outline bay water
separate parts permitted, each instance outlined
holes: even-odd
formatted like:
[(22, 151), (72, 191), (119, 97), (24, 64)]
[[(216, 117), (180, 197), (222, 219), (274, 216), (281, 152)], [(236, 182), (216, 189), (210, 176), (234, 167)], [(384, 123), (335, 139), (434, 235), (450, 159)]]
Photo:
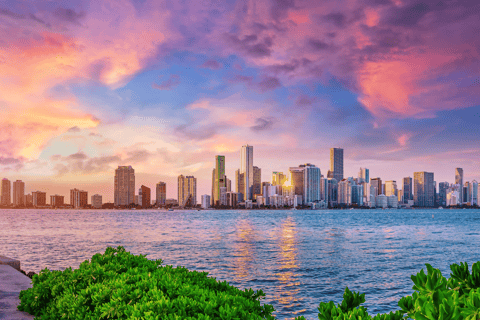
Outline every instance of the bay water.
[(308, 319), (317, 319), (319, 302), (341, 302), (345, 287), (366, 294), (364, 304), (371, 315), (398, 310), (398, 301), (402, 296), (413, 294), (411, 276), (419, 272), (428, 263), (439, 269), (445, 277), (450, 278), (450, 264), (467, 262), (469, 266), (480, 260), (480, 210), (441, 210), (431, 209), (397, 210), (186, 210), (165, 211), (159, 210), (0, 210), (0, 254), (20, 260), (23, 270), (38, 272), (43, 269), (62, 270), (68, 267), (77, 268), (80, 263), (98, 253), (104, 253), (107, 246), (124, 246), (130, 253), (146, 255), (150, 259), (162, 259), (164, 265), (183, 266), (190, 270), (205, 271), (220, 281), (225, 281), (241, 289), (263, 290), (266, 296), (261, 302), (273, 305), (277, 319), (290, 319), (301, 314)]

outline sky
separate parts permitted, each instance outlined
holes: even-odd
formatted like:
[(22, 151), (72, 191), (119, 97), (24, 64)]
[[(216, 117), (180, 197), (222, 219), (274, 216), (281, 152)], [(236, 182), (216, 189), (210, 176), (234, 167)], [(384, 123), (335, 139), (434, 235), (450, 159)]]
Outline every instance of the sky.
[(210, 194), (215, 154), (226, 156), (226, 175), (234, 181), (234, 171), (239, 168), (241, 146), (247, 144), (254, 146), (254, 164), (262, 169), (262, 181), (271, 181), (271, 173), (309, 162), (319, 167), (325, 176), (330, 167), (329, 148), (344, 148), (345, 176), (357, 176), (360, 167), (370, 168), (370, 176), (399, 182), (416, 171), (434, 172), (436, 181), (453, 181), (456, 166), (464, 169), (464, 181), (480, 178), (480, 2), (473, 0), (420, 1), (416, 0), (243, 0), (182, 0), (40, 1), (2, 0), (0, 4), (0, 177), (26, 182), (26, 193), (38, 190), (65, 195), (68, 202), (71, 187), (102, 194), (104, 202), (113, 201), (114, 169), (120, 165), (130, 165), (135, 169), (137, 190), (142, 184), (153, 189), (158, 181), (167, 182), (167, 197), (177, 198), (177, 175), (194, 175), (197, 179), (197, 195)]

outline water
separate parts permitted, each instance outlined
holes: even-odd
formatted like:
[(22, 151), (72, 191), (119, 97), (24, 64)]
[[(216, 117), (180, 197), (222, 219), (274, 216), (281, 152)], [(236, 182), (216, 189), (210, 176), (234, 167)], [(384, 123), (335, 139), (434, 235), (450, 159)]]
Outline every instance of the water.
[(170, 212), (155, 210), (118, 211), (34, 210), (0, 210), (0, 254), (21, 260), (23, 270), (39, 272), (43, 268), (62, 270), (69, 267), (77, 268), (79, 264), (96, 253), (103, 253), (107, 246), (123, 246), (133, 254), (144, 254), (150, 259), (162, 259), (165, 264), (186, 267), (191, 270), (206, 271), (213, 277), (241, 288), (262, 289), (267, 296), (262, 302), (274, 305), (278, 319), (289, 319), (300, 315), (316, 320), (320, 301), (340, 303), (345, 288), (367, 294), (365, 305), (371, 315), (399, 310), (397, 303), (400, 298), (413, 292), (410, 275), (418, 273), (428, 262), (448, 278), (450, 273), (449, 264), (464, 262), (472, 263), (480, 260), (480, 210), (357, 210), (303, 211), (178, 211)]

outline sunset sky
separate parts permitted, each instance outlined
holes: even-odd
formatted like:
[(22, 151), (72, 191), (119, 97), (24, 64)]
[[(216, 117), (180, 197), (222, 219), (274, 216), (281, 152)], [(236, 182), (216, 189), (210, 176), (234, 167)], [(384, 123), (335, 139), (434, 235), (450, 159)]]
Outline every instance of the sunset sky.
[(254, 146), (254, 164), (262, 169), (262, 181), (271, 180), (271, 171), (288, 171), (288, 167), (310, 162), (318, 166), (325, 176), (329, 167), (329, 147), (345, 148), (345, 176), (357, 176), (360, 167), (370, 168), (370, 176), (398, 182), (415, 171), (434, 171), (436, 181), (454, 181), (455, 167), (463, 167), (466, 181), (480, 178), (480, 2), (473, 0), (418, 1), (414, 0), (357, 0), (337, 1), (260, 0), (232, 1), (200, 0), (24, 1), (0, 1), (0, 178), (21, 179), (26, 182), (26, 192), (38, 190), (65, 195), (68, 202), (70, 188), (86, 189), (90, 195), (101, 193), (104, 202), (113, 201), (113, 170), (119, 165), (132, 165), (136, 173), (136, 189), (143, 184), (153, 189), (158, 180), (167, 182), (167, 197), (177, 197), (176, 177), (181, 174), (198, 177), (198, 195), (211, 193), (211, 177), (215, 154), (226, 155), (226, 175), (234, 181), (234, 171), (240, 166), (240, 147), (247, 143)]

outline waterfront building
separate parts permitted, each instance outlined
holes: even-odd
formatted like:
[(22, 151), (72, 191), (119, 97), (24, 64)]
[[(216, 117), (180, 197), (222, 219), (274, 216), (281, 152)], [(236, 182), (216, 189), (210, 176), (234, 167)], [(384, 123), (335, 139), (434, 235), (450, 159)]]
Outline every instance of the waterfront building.
[(134, 169), (130, 166), (120, 166), (115, 170), (114, 189), (114, 206), (127, 206), (135, 202), (135, 176)]
[[(463, 169), (461, 168), (456, 168), (455, 171), (455, 184), (457, 184), (463, 187)], [(459, 203), (460, 205), (463, 201), (463, 188), (460, 188), (459, 193), (460, 197)]]
[(204, 209), (206, 209), (210, 208), (211, 199), (210, 195), (209, 195), (206, 194), (201, 196), (201, 207)]
[(398, 203), (403, 203), (403, 190), (399, 189), (401, 190), (398, 190), (398, 198), (397, 196), (398, 200)]
[(33, 198), (32, 194), (28, 194), (24, 196), (24, 202), (26, 207), (30, 207), (33, 206)]
[(52, 207), (63, 207), (65, 205), (64, 200), (64, 196), (63, 196), (56, 194), (50, 196), (50, 203)]
[(196, 190), (197, 192), (197, 179), (193, 176), (188, 176), (178, 175), (178, 201), (179, 205), (183, 207), (187, 206), (191, 206), (195, 207), (197, 203)]
[(245, 174), (240, 172), (240, 169), (238, 169), (235, 174), (236, 180), (236, 192), (242, 194), (242, 199), (243, 197), (243, 193), (245, 189)]
[(449, 188), (446, 195), (446, 205), (449, 206), (455, 206), (460, 204), (460, 193), (454, 188)]
[(74, 208), (82, 208), (87, 206), (88, 202), (88, 192), (74, 188), (70, 190), (70, 205)]
[(165, 205), (168, 206), (178, 206), (178, 202), (177, 199), (174, 199), (170, 198), (165, 200)]
[(414, 172), (414, 205), (418, 207), (433, 207), (435, 198), (434, 189), (434, 173), (426, 172)]
[(374, 178), (370, 179), (370, 185), (375, 188), (376, 192), (375, 196), (382, 194), (382, 180), (378, 177), (376, 178)]
[(34, 192), (32, 192), (33, 204), (34, 207), (39, 207), (46, 206), (46, 192), (38, 191)]
[(336, 207), (338, 203), (338, 181), (334, 178), (328, 178), (328, 201), (327, 206), (334, 207)]
[(343, 149), (339, 148), (331, 148), (330, 151), (330, 172), (331, 170), (333, 176), (337, 181), (341, 181), (343, 179), (344, 175), (344, 156)]
[(373, 203), (373, 205), (371, 207), (375, 206), (376, 202), (376, 198), (378, 195), (378, 188), (376, 186), (372, 185), (371, 184), (369, 189), (370, 195), (370, 199), (369, 203)]
[(25, 193), (25, 184), (24, 182), (20, 180), (16, 180), (13, 184), (13, 205), (16, 206), (20, 207), (25, 205), (24, 199)]
[(308, 163), (303, 165), (299, 166), (303, 168), (304, 177), (303, 182), (304, 180), (303, 197), (305, 203), (315, 202), (321, 200), (320, 195), (320, 182), (321, 172), (319, 168), (312, 164)]
[(166, 196), (166, 183), (161, 181), (156, 184), (156, 205), (159, 206), (165, 206)]
[(363, 188), (363, 184), (359, 184), (359, 185), (356, 184), (351, 186), (351, 203), (359, 206), (363, 206), (364, 204), (364, 195), (363, 197), (364, 192)]
[(302, 206), (303, 204), (303, 200), (301, 195), (294, 195), (293, 201), (293, 205), (296, 209), (297, 206)]
[(289, 169), (291, 180), (291, 184), (294, 188), (294, 191), (295, 195), (304, 195), (304, 168), (302, 167), (290, 167)]
[(141, 201), (140, 200), (140, 199), (139, 195), (135, 195), (135, 198), (134, 203), (137, 207), (139, 205)]
[(220, 205), (220, 187), (226, 187), (225, 164), (225, 156), (221, 155), (217, 155), (215, 158), (215, 168), (213, 169), (212, 180), (212, 205)]
[(251, 146), (247, 145), (242, 146), (241, 153), (241, 161), (240, 174), (244, 174), (243, 179), (244, 183), (242, 192), (245, 200), (252, 200), (253, 196), (254, 173), (253, 164), (253, 146)]
[(408, 203), (409, 200), (413, 200), (413, 179), (410, 177), (406, 177), (404, 178), (403, 179), (403, 199), (404, 203)]
[(96, 208), (97, 209), (101, 209), (103, 204), (102, 195), (96, 194), (91, 196), (91, 203), (92, 207)]
[(398, 196), (394, 195), (390, 195), (392, 196), (387, 196), (387, 206), (390, 208), (398, 208)]
[(151, 205), (151, 189), (143, 185), (139, 188), (139, 205), (143, 208), (149, 208)]
[(352, 203), (352, 184), (350, 180), (346, 179), (342, 179), (338, 184), (338, 204), (341, 205), (351, 205)]
[(449, 183), (447, 182), (440, 182), (439, 184), (438, 201), (438, 205), (442, 206), (446, 206), (447, 204), (447, 191), (449, 188)]
[(231, 192), (233, 191), (227, 191), (226, 194), (227, 204), (229, 207), (236, 208), (238, 205), (239, 200), (239, 195), (241, 195), (241, 193)]
[(272, 172), (272, 185), (278, 185), (283, 186), (283, 185), (287, 180), (287, 176), (282, 173), (284, 172)]
[(388, 206), (388, 197), (382, 194), (376, 196), (376, 207), (379, 208), (387, 208)]
[(252, 190), (253, 195), (257, 194), (260, 195), (262, 194), (262, 190), (261, 175), (261, 169), (255, 166), (253, 166), (253, 192)]
[(266, 205), (265, 204), (265, 199), (262, 195), (258, 195), (256, 198), (256, 202), (259, 207), (262, 206)]
[(398, 191), (396, 181), (392, 180), (390, 181), (386, 181), (385, 184), (385, 194), (387, 197), (390, 196), (394, 195), (396, 196), (398, 195)]
[(478, 186), (479, 186), (477, 181), (475, 180), (473, 180), (471, 184), (472, 186), (472, 205), (478, 205)]
[(463, 192), (463, 202), (467, 204), (471, 203), (472, 190), (471, 183), (467, 181), (467, 182), (464, 183)]
[(2, 181), (1, 190), (1, 205), (4, 206), (10, 206), (11, 204), (11, 181), (6, 178), (5, 177)]
[(358, 174), (358, 183), (366, 182), (368, 183), (370, 182), (369, 175), (369, 169), (365, 168), (360, 168), (360, 170)]
[(220, 187), (220, 193), (219, 204), (223, 206), (226, 206), (227, 204), (227, 196), (226, 198), (227, 188), (225, 187)]
[(282, 193), (281, 193), (284, 197), (288, 197), (293, 199), (294, 193), (294, 187), (291, 185), (286, 185), (282, 186)]

